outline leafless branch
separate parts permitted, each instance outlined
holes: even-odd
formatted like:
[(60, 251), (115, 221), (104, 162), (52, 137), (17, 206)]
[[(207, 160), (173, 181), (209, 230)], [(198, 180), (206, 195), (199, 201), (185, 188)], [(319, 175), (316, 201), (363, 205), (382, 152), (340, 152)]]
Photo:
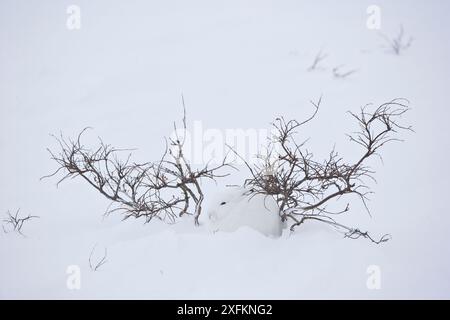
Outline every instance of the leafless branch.
[(25, 222), (29, 221), (32, 219), (38, 218), (40, 217), (36, 216), (29, 215), (21, 217), (20, 214), (20, 209), (19, 209), (14, 213), (16, 214), (13, 214), (9, 211), (6, 212), (7, 218), (3, 219), (3, 223), (2, 227), (4, 232), (7, 233), (12, 232), (16, 232), (23, 236), (25, 236), (22, 231)]

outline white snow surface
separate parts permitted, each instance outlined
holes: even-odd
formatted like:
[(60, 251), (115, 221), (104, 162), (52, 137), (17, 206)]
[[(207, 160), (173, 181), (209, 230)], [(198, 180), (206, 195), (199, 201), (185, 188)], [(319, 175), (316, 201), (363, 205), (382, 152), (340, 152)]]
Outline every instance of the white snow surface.
[(278, 206), (276, 202), (273, 198), (259, 194), (251, 194), (247, 188), (236, 187), (226, 190), (218, 194), (208, 210), (209, 228), (214, 232), (222, 231), (229, 232), (233, 232), (242, 227), (248, 227), (259, 232), (264, 235), (270, 237), (281, 237), (283, 226), (279, 214)]
[[(269, 0), (115, 1), (98, 0), (54, 1), (1, 0), (0, 9), (0, 215), (20, 207), (23, 213), (40, 216), (23, 227), (26, 236), (0, 232), (0, 299), (36, 298), (87, 299), (96, 298), (153, 299), (282, 298), (357, 298), (380, 299), (407, 298), (450, 298), (450, 220), (448, 200), (450, 173), (448, 167), (450, 140), (448, 135), (450, 54), (449, 1), (376, 1), (381, 10), (381, 33), (396, 34), (401, 23), (415, 41), (400, 57), (384, 52), (378, 31), (366, 28), (368, 0), (320, 1)], [(38, 179), (56, 169), (45, 148), (58, 146), (49, 134), (63, 133), (72, 137), (89, 125), (94, 128), (85, 135), (86, 145), (96, 145), (97, 136), (119, 148), (137, 148), (133, 159), (139, 162), (159, 159), (164, 149), (164, 136), (168, 136), (181, 113), (180, 94), (186, 99), (188, 126), (200, 119), (205, 128), (267, 128), (277, 115), (302, 120), (312, 112), (308, 101), (324, 96), (317, 118), (297, 133), (308, 142), (308, 149), (322, 159), (333, 146), (349, 161), (358, 157), (362, 151), (344, 136), (357, 128), (346, 112), (370, 103), (379, 104), (398, 97), (409, 98), (412, 109), (405, 119), (417, 132), (400, 135), (406, 142), (388, 145), (382, 150), (383, 162), (374, 159), (370, 164), (377, 172), (369, 205), (372, 219), (356, 199), (351, 199), (351, 211), (338, 221), (370, 231), (374, 236), (390, 233), (393, 239), (379, 246), (364, 240), (348, 240), (327, 225), (312, 222), (301, 225), (293, 235), (285, 229), (281, 237), (271, 238), (247, 226), (232, 232), (210, 232), (206, 208), (197, 228), (189, 216), (173, 225), (130, 219), (122, 222), (120, 214), (102, 218), (109, 202), (80, 179), (68, 180), (56, 187), (57, 179)], [(213, 206), (213, 195), (226, 185), (240, 185), (248, 175), (244, 167), (217, 183), (204, 183), (205, 201)], [(81, 30), (70, 31), (66, 28), (67, 6), (77, 3), (81, 10)], [(74, 265), (81, 269), (80, 290), (69, 290), (67, 268)], [(342, 64), (358, 71), (347, 79), (333, 79), (330, 69)], [(107, 262), (94, 273), (89, 268), (89, 254), (97, 243), (92, 259), (99, 259), (107, 247)], [(306, 72), (320, 48), (329, 55), (318, 72)], [(379, 267), (381, 288), (373, 289), (367, 286), (370, 266)]]

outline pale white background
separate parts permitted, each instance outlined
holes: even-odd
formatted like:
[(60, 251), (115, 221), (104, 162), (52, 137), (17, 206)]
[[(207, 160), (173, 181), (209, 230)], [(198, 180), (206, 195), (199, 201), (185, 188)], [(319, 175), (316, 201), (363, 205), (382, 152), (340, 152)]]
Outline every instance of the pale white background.
[[(192, 1), (44, 1), (0, 0), (0, 214), (17, 209), (41, 217), (23, 228), (28, 238), (0, 233), (0, 298), (370, 298), (450, 298), (448, 181), (450, 177), (448, 167), (449, 143), (448, 126), (449, 42), (448, 1), (442, 1)], [(88, 125), (94, 127), (86, 141), (95, 143), (96, 135), (119, 147), (137, 147), (137, 160), (157, 159), (164, 148), (163, 136), (170, 134), (173, 121), (181, 116), (180, 95), (183, 91), (188, 109), (188, 121), (201, 120), (205, 128), (265, 128), (277, 116), (304, 118), (311, 111), (308, 101), (323, 95), (323, 104), (317, 119), (301, 132), (318, 156), (324, 156), (334, 143), (346, 159), (355, 159), (361, 150), (349, 143), (344, 134), (356, 129), (345, 111), (354, 110), (367, 103), (379, 104), (396, 97), (409, 98), (413, 109), (404, 120), (414, 126), (416, 133), (402, 135), (406, 143), (387, 146), (384, 152), (384, 163), (373, 161), (378, 184), (372, 185), (375, 193), (370, 204), (372, 219), (357, 202), (343, 222), (370, 230), (375, 235), (389, 233), (394, 237), (390, 242), (377, 246), (363, 240), (347, 240), (322, 224), (303, 225), (295, 235), (285, 234), (280, 240), (267, 238), (249, 229), (231, 233), (210, 234), (204, 225), (196, 230), (188, 220), (170, 228), (160, 224), (142, 225), (142, 221), (121, 222), (119, 216), (101, 220), (108, 202), (80, 180), (68, 181), (56, 189), (55, 179), (39, 181), (40, 177), (56, 169), (45, 149), (56, 146), (49, 134), (62, 131), (71, 137)], [(382, 15), (381, 32), (393, 36), (401, 24), (415, 40), (411, 48), (400, 57), (385, 53), (379, 33), (366, 27), (366, 8), (372, 4), (379, 5)], [(90, 272), (88, 264), (89, 254), (95, 243), (108, 248), (108, 261), (97, 273)], [(81, 30), (68, 31), (66, 9), (71, 3), (81, 7)], [(66, 267), (75, 264), (81, 267), (81, 290), (67, 290)], [(381, 270), (381, 290), (368, 290), (366, 268), (377, 264)], [(357, 69), (357, 73), (345, 80), (334, 80), (329, 69), (340, 64)], [(311, 73), (305, 71), (321, 48), (330, 55), (323, 63), (327, 70)], [(205, 185), (208, 195), (217, 194), (226, 183), (241, 184), (246, 174), (243, 170), (217, 186)]]

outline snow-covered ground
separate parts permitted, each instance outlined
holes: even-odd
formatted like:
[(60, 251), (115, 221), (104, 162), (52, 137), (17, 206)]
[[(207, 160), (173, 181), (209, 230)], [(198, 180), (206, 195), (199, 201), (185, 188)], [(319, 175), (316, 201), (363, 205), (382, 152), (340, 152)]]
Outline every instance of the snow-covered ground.
[[(449, 1), (293, 1), (238, 0), (216, 1), (113, 1), (99, 0), (49, 1), (1, 0), (0, 11), (0, 215), (20, 207), (23, 213), (40, 216), (22, 227), (26, 237), (13, 233), (0, 233), (0, 298), (193, 298), (450, 298), (450, 218), (447, 199), (449, 177), (448, 91), (450, 68)], [(310, 99), (324, 98), (317, 119), (302, 130), (313, 152), (322, 157), (334, 144), (346, 158), (354, 159), (360, 150), (343, 135), (356, 127), (346, 113), (368, 103), (382, 103), (397, 97), (409, 98), (412, 110), (405, 119), (417, 133), (401, 135), (407, 142), (386, 146), (383, 162), (370, 162), (377, 171), (370, 207), (373, 217), (369, 217), (358, 202), (341, 221), (376, 234), (390, 233), (393, 240), (377, 246), (365, 240), (349, 240), (322, 224), (303, 224), (295, 234), (284, 233), (280, 238), (270, 238), (246, 226), (234, 232), (210, 232), (205, 211), (198, 229), (189, 218), (169, 227), (156, 221), (146, 224), (139, 220), (120, 221), (120, 216), (101, 217), (109, 203), (81, 180), (69, 180), (55, 188), (56, 179), (38, 180), (56, 168), (45, 148), (56, 146), (49, 134), (61, 131), (72, 137), (86, 126), (94, 127), (85, 138), (94, 143), (97, 135), (118, 147), (138, 148), (134, 155), (141, 161), (158, 159), (164, 148), (163, 136), (170, 135), (173, 121), (181, 117), (180, 93), (184, 94), (189, 125), (200, 120), (204, 129), (266, 129), (275, 116), (302, 119), (311, 113)], [(384, 52), (381, 33), (395, 35), (401, 24), (415, 42), (400, 57)], [(205, 186), (207, 203), (227, 184), (241, 184), (248, 173), (243, 168), (226, 179)], [(77, 5), (81, 10), (81, 30), (69, 30), (66, 25), (68, 5)], [(381, 9), (381, 31), (366, 28), (368, 6), (375, 4)], [(306, 72), (320, 49), (330, 55), (323, 62), (324, 71)], [(345, 79), (334, 79), (330, 69), (342, 64), (358, 71)], [(107, 261), (95, 273), (89, 269), (89, 257), (94, 246), (91, 262), (99, 261), (107, 248)], [(70, 286), (79, 270), (79, 289)]]

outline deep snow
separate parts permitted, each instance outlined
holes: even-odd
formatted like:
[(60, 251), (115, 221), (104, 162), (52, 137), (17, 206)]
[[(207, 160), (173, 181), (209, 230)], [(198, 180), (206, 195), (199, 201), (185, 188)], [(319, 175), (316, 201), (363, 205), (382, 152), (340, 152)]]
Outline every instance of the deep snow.
[[(381, 46), (383, 41), (377, 32), (366, 27), (366, 9), (373, 1), (288, 1), (122, 1), (46, 1), (2, 0), (0, 6), (0, 213), (21, 208), (22, 212), (41, 216), (23, 227), (26, 238), (12, 233), (0, 234), (0, 298), (450, 298), (449, 217), (447, 200), (449, 175), (447, 168), (449, 149), (448, 121), (449, 43), (448, 1), (377, 1), (382, 13), (381, 32), (395, 35), (401, 23), (414, 39), (412, 47), (400, 57), (385, 53)], [(245, 226), (233, 232), (210, 232), (205, 211), (198, 229), (189, 218), (169, 227), (156, 221), (145, 225), (139, 220), (121, 221), (119, 216), (101, 217), (109, 203), (79, 179), (68, 181), (56, 188), (56, 180), (38, 180), (56, 168), (45, 149), (56, 144), (48, 134), (62, 132), (71, 137), (87, 126), (94, 127), (86, 141), (95, 143), (97, 135), (117, 147), (136, 148), (136, 160), (158, 160), (164, 147), (163, 136), (170, 135), (173, 121), (181, 118), (180, 93), (186, 97), (188, 124), (200, 119), (204, 127), (220, 130), (231, 128), (266, 128), (277, 115), (300, 119), (310, 114), (309, 100), (323, 96), (323, 104), (317, 118), (299, 133), (310, 139), (308, 146), (320, 157), (335, 145), (345, 158), (355, 159), (361, 150), (349, 143), (344, 134), (356, 128), (346, 113), (368, 103), (382, 103), (397, 97), (409, 98), (413, 109), (405, 120), (415, 127), (416, 133), (402, 136), (407, 142), (387, 146), (383, 153), (384, 163), (372, 161), (378, 183), (372, 185), (375, 192), (369, 204), (373, 218), (369, 218), (361, 204), (355, 203), (350, 214), (341, 218), (343, 223), (357, 226), (376, 235), (390, 233), (393, 240), (378, 246), (363, 240), (348, 240), (326, 226), (315, 223), (302, 225), (295, 234), (285, 233), (275, 240)], [(67, 6), (75, 3), (81, 7), (81, 30), (71, 31), (66, 29)], [(96, 272), (90, 271), (88, 259), (92, 249), (97, 243), (96, 259), (107, 247), (108, 261)], [(79, 291), (67, 288), (69, 266), (79, 266), (81, 274)], [(359, 70), (347, 79), (334, 79), (330, 69), (341, 64)], [(366, 285), (372, 265), (379, 266), (382, 288), (373, 290)], [(320, 48), (330, 55), (323, 63), (324, 70), (306, 72)], [(243, 168), (219, 184), (241, 184), (248, 173)], [(205, 185), (209, 204), (219, 188), (212, 182)]]

